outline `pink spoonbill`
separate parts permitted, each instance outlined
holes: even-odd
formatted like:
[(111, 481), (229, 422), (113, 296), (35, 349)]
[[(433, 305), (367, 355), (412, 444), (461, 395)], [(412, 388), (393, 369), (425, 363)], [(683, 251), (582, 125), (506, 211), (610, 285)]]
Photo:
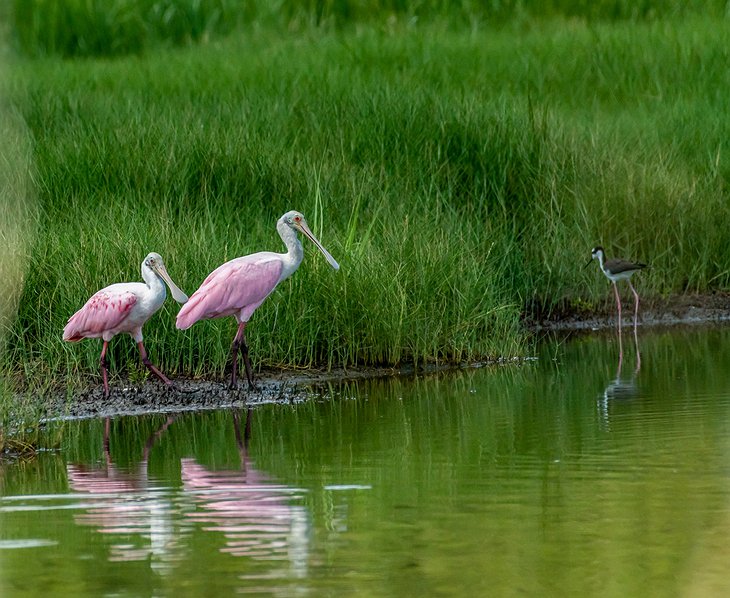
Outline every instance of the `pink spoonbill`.
[(296, 211), (288, 211), (277, 221), (277, 230), (287, 249), (287, 253), (260, 252), (236, 258), (225, 263), (209, 274), (202, 284), (193, 294), (177, 315), (176, 324), (178, 329), (187, 329), (199, 320), (230, 316), (235, 316), (239, 326), (231, 347), (232, 371), (230, 386), (235, 389), (237, 382), (237, 360), (239, 349), (243, 356), (249, 388), (255, 389), (248, 348), (245, 336), (245, 327), (254, 312), (280, 283), (296, 271), (303, 259), (303, 247), (297, 235), (298, 231), (311, 240), (335, 270), (339, 270), (339, 265), (312, 233), (303, 215)]
[(96, 292), (68, 321), (63, 332), (63, 340), (73, 342), (79, 341), (85, 338), (103, 338), (103, 346), (100, 359), (105, 398), (109, 396), (107, 351), (109, 341), (118, 333), (127, 333), (136, 341), (143, 364), (164, 383), (171, 387), (171, 382), (149, 359), (143, 343), (142, 326), (160, 309), (166, 298), (165, 282), (169, 287), (173, 297), (179, 303), (185, 303), (188, 299), (184, 292), (174, 283), (168, 274), (162, 258), (158, 253), (152, 252), (147, 255), (141, 265), (141, 272), (144, 283), (136, 282), (112, 284)]

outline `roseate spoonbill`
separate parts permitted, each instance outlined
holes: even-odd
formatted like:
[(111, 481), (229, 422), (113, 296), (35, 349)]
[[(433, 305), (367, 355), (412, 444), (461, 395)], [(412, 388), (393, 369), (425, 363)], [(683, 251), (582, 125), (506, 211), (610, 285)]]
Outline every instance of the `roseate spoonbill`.
[(245, 335), (245, 328), (253, 313), (272, 292), (280, 282), (292, 275), (298, 268), (303, 258), (303, 247), (297, 235), (297, 231), (309, 238), (322, 253), (333, 268), (339, 271), (339, 265), (311, 232), (303, 215), (296, 211), (288, 211), (277, 221), (277, 230), (287, 249), (287, 253), (260, 252), (230, 260), (211, 272), (178, 313), (176, 323), (177, 329), (186, 330), (199, 320), (235, 315), (239, 327), (231, 345), (232, 370), (230, 386), (235, 389), (237, 382), (237, 360), (239, 348), (243, 356), (249, 388), (254, 389), (252, 370)]
[(616, 283), (621, 280), (627, 281), (635, 298), (634, 329), (637, 325), (637, 321), (639, 302), (639, 296), (632, 284), (630, 278), (634, 273), (646, 267), (646, 264), (635, 262), (631, 262), (621, 259), (610, 259), (606, 260), (604, 249), (600, 246), (596, 246), (592, 251), (592, 256), (586, 265), (586, 267), (591, 263), (593, 259), (598, 259), (602, 271), (607, 278), (613, 283), (618, 311), (618, 320), (619, 330), (621, 327), (621, 303)]
[(107, 351), (109, 341), (117, 334), (126, 332), (137, 342), (143, 364), (163, 382), (169, 386), (171, 382), (149, 359), (143, 343), (142, 327), (150, 317), (160, 309), (166, 297), (165, 282), (168, 286), (176, 302), (183, 303), (188, 299), (184, 292), (174, 283), (168, 274), (162, 258), (158, 253), (152, 252), (147, 255), (141, 265), (141, 271), (144, 283), (134, 282), (112, 284), (96, 292), (79, 311), (70, 317), (63, 331), (63, 340), (73, 342), (79, 341), (85, 338), (103, 338), (103, 345), (100, 359), (105, 399), (109, 396)]

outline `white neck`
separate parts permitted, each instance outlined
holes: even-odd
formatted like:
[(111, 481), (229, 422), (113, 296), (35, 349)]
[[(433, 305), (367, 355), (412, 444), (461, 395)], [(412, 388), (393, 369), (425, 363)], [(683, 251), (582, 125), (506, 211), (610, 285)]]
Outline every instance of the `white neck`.
[(304, 255), (303, 247), (295, 230), (290, 227), (282, 218), (277, 223), (277, 230), (282, 240), (287, 248), (287, 253), (284, 254), (283, 267), (279, 280), (280, 282), (293, 274), (302, 262)]
[(165, 284), (157, 274), (149, 267), (143, 263), (141, 271), (143, 279), (152, 293), (156, 295), (162, 295), (163, 301), (166, 296), (166, 288)]

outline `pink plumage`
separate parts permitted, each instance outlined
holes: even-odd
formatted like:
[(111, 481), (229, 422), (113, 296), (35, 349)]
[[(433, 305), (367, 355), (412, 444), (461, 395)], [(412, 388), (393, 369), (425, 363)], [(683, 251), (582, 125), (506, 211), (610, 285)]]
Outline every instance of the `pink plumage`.
[(108, 368), (106, 357), (109, 341), (118, 333), (128, 333), (137, 344), (143, 364), (155, 375), (170, 387), (171, 381), (155, 367), (149, 359), (143, 342), (142, 328), (146, 321), (160, 309), (166, 298), (165, 283), (169, 287), (174, 299), (181, 303), (187, 302), (187, 297), (172, 280), (167, 271), (161, 256), (152, 251), (141, 264), (141, 271), (144, 283), (134, 282), (112, 284), (98, 291), (75, 313), (70, 317), (63, 331), (63, 341), (76, 342), (86, 338), (101, 338), (103, 342), (100, 360), (105, 397), (109, 397)]
[(82, 308), (77, 311), (69, 320), (63, 331), (63, 340), (67, 341), (76, 342), (86, 338), (98, 338), (109, 332), (111, 337), (120, 331), (131, 310), (137, 302), (137, 298), (134, 293), (127, 291), (113, 291), (102, 289), (93, 295)]
[(254, 389), (253, 377), (245, 335), (245, 327), (253, 313), (273, 291), (279, 283), (294, 273), (303, 259), (303, 248), (297, 236), (298, 231), (309, 238), (322, 253), (333, 268), (339, 270), (339, 265), (314, 236), (301, 213), (290, 210), (277, 221), (277, 230), (287, 249), (287, 253), (261, 252), (233, 259), (220, 266), (209, 275), (180, 311), (176, 320), (176, 328), (187, 329), (200, 320), (234, 315), (238, 322), (238, 329), (231, 346), (232, 373), (230, 387), (235, 388), (237, 384), (237, 357), (240, 348), (243, 356), (249, 388)]
[(246, 322), (255, 310), (275, 288), (279, 281), (283, 266), (281, 259), (274, 259), (271, 253), (263, 252), (234, 259), (222, 265), (212, 272), (192, 295), (179, 312), (176, 321), (177, 329), (187, 329), (200, 320), (234, 315), (241, 322)]

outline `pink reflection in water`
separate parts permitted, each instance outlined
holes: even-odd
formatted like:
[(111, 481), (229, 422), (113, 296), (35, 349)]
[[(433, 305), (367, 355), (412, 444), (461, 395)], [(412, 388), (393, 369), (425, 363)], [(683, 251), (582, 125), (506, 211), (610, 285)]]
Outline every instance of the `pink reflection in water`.
[(250, 431), (251, 410), (248, 410), (246, 425), (246, 437), (241, 439), (238, 413), (234, 413), (234, 423), (241, 461), (241, 469), (217, 471), (206, 468), (193, 459), (183, 459), (181, 463), (183, 484), (186, 492), (195, 501), (196, 509), (185, 514), (194, 522), (202, 525), (204, 530), (223, 534), (226, 545), (220, 551), (236, 556), (245, 556), (256, 560), (287, 561), (291, 567), (289, 574), (299, 577), (306, 575), (310, 524), (306, 507), (291, 503), (302, 499), (304, 491), (277, 483), (264, 473), (254, 468), (247, 452), (247, 442)]
[(150, 482), (147, 469), (149, 454), (154, 444), (176, 418), (171, 416), (159, 429), (148, 438), (140, 463), (134, 469), (121, 469), (112, 462), (109, 446), (109, 435), (110, 419), (106, 420), (103, 440), (104, 463), (90, 465), (69, 463), (66, 468), (70, 488), (77, 493), (88, 495), (88, 500), (83, 503), (86, 511), (73, 516), (78, 525), (93, 527), (98, 533), (124, 535), (128, 541), (113, 544), (110, 549), (109, 561), (136, 561), (150, 559), (154, 568), (169, 560), (177, 543), (173, 528), (173, 507), (169, 497), (162, 489), (156, 489)]
[(254, 467), (247, 450), (251, 426), (251, 409), (246, 416), (245, 433), (241, 434), (240, 415), (234, 411), (233, 421), (241, 465), (239, 469), (217, 471), (206, 467), (191, 457), (181, 459), (182, 492), (172, 494), (169, 489), (155, 486), (148, 476), (148, 457), (154, 444), (176, 418), (171, 416), (146, 442), (142, 459), (136, 467), (127, 469), (117, 467), (112, 460), (109, 448), (109, 420), (104, 427), (104, 462), (95, 465), (67, 464), (67, 472), (70, 489), (87, 497), (82, 504), (84, 511), (75, 515), (76, 524), (93, 528), (97, 533), (116, 536), (109, 555), (109, 561), (132, 561), (149, 560), (153, 568), (166, 570), (188, 552), (183, 543), (195, 525), (200, 531), (222, 534), (223, 544), (219, 551), (232, 556), (276, 563), (281, 569), (266, 573), (276, 577), (301, 578), (306, 576), (309, 550), (310, 520), (306, 508), (301, 504), (304, 491), (278, 483), (268, 475)]

